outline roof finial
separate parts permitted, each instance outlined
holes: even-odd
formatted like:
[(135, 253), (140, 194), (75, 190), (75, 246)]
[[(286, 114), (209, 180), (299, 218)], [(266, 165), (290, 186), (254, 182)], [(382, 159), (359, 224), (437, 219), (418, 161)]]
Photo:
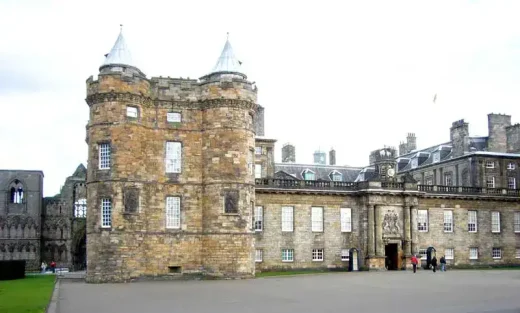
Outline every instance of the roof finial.
[(229, 32), (227, 32), (227, 40), (229, 40)]
[(120, 24), (120, 32), (122, 32), (123, 24)]

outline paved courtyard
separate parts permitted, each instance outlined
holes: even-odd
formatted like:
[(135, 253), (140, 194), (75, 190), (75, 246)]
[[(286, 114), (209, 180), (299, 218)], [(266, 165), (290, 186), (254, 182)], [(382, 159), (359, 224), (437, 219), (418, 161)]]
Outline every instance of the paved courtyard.
[(520, 312), (520, 271), (514, 270), (466, 271), (431, 272), (423, 270), (414, 275), (410, 272), (381, 272), (339, 273), (263, 278), (252, 280), (214, 281), (164, 281), (123, 284), (90, 284), (62, 281), (58, 309), (60, 313), (109, 313), (209, 312), (213, 313), (258, 312), (296, 312), (300, 313), (307, 312), (383, 312), (387, 313), (398, 312), (444, 312), (483, 312), (516, 313)]

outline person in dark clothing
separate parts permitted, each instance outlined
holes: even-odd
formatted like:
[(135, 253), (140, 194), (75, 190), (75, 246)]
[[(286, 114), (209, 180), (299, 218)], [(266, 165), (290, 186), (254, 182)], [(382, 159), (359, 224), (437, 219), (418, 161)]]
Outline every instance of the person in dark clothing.
[(431, 261), (432, 268), (434, 273), (436, 272), (437, 262), (437, 260), (435, 256), (434, 256)]
[(445, 256), (442, 256), (440, 259), (440, 266), (441, 272), (447, 271), (446, 270), (446, 263)]

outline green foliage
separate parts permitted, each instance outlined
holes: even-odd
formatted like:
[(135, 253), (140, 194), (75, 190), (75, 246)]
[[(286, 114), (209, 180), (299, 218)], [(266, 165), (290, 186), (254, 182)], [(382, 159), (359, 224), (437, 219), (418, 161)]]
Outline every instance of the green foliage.
[(3, 281), (0, 281), (0, 312), (19, 313), (44, 313), (50, 300), (54, 286), (55, 276), (53, 275), (48, 275), (34, 276), (30, 275), (23, 279)]

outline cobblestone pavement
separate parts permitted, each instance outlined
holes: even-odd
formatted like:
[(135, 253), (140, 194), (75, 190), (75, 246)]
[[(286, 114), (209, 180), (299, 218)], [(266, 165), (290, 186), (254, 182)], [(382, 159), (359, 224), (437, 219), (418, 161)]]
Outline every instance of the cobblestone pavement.
[(432, 272), (422, 270), (415, 274), (409, 272), (379, 272), (338, 273), (284, 277), (275, 277), (246, 280), (206, 281), (163, 281), (122, 284), (89, 284), (63, 280), (60, 289), (58, 308), (60, 313), (109, 313), (209, 312), (213, 313), (256, 312), (268, 313), (275, 312), (313, 312), (383, 312), (387, 313), (398, 312), (444, 312), (483, 312), (516, 313), (520, 312), (520, 271), (515, 270), (465, 271)]

